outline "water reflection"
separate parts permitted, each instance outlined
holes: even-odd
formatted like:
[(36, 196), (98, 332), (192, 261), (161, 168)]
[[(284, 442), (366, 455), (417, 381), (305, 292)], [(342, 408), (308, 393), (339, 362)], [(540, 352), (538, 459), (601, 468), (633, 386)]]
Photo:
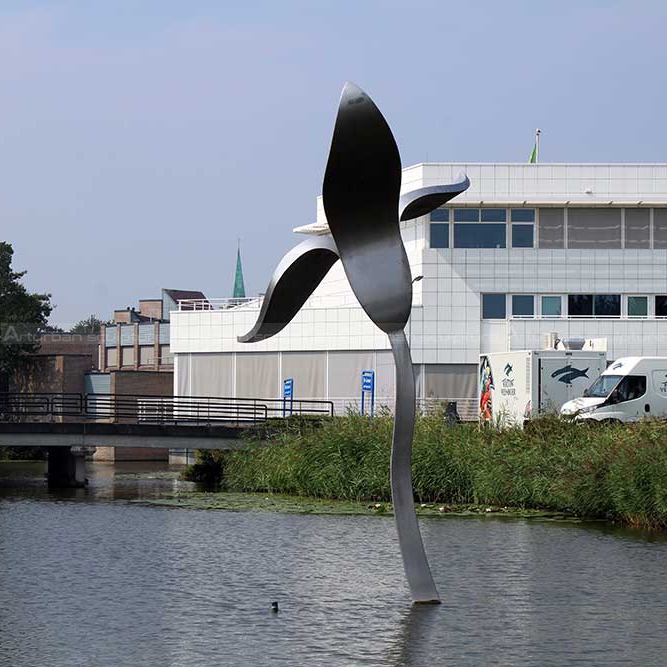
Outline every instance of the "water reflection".
[[(645, 539), (640, 532), (610, 527), (488, 519), (436, 519), (422, 521), (424, 538), (443, 601), (443, 605), (410, 607), (392, 519), (376, 517), (279, 515), (259, 512), (189, 511), (152, 507), (127, 501), (151, 498), (180, 487), (176, 471), (162, 464), (94, 465), (89, 469), (90, 488), (55, 494), (46, 489), (41, 465), (1, 464), (0, 479), (0, 665), (26, 667), (38, 664), (113, 667), (125, 663), (150, 667), (216, 665), (363, 665), (387, 667), (430, 665), (567, 665), (662, 664), (667, 603), (666, 543), (663, 538)], [(280, 601), (280, 614), (270, 614), (271, 601)]]
[(438, 615), (442, 611), (438, 605), (418, 605), (407, 609), (403, 614), (398, 627), (398, 638), (390, 647), (388, 654), (387, 664), (393, 667), (412, 667), (418, 665), (423, 665), (428, 658), (430, 635), (436, 627)]

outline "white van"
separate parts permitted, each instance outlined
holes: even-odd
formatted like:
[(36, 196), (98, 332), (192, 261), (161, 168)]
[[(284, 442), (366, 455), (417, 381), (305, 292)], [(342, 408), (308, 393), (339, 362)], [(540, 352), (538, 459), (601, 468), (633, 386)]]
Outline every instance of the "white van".
[(564, 404), (561, 409), (561, 415), (568, 416), (581, 420), (634, 422), (646, 417), (667, 418), (667, 357), (626, 357), (614, 361), (588, 389), (583, 397), (572, 400)]

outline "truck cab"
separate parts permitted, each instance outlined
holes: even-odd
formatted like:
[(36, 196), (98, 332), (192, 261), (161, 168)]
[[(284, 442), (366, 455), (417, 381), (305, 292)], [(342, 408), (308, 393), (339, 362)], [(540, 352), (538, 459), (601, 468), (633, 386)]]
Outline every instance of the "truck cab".
[(627, 357), (616, 360), (608, 367), (586, 391), (584, 396), (565, 403), (561, 409), (561, 415), (572, 417), (578, 420), (589, 420), (614, 422), (633, 422), (648, 417), (667, 418), (667, 357)]

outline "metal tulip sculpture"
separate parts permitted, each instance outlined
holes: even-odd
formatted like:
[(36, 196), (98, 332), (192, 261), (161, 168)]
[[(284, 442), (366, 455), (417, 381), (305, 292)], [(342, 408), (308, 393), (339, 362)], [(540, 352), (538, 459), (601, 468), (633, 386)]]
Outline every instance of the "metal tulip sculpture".
[(414, 603), (438, 603), (439, 599), (425, 553), (415, 512), (411, 473), (412, 443), (415, 414), (415, 382), (410, 351), (404, 331), (412, 306), (412, 277), (398, 222), (423, 216), (467, 189), (470, 181), (462, 174), (455, 183), (418, 189), (400, 195), (401, 165), (399, 152), (388, 124), (370, 97), (356, 85), (347, 82), (342, 92), (323, 184), (323, 203), (331, 235), (311, 238), (296, 246), (280, 261), (269, 284), (257, 322), (249, 333), (238, 338), (240, 342), (252, 343), (275, 335), (290, 322), (336, 261), (341, 260), (349, 283), (361, 306), (373, 322), (389, 336), (396, 369), (396, 398), (390, 472), (392, 497), (399, 541), (406, 575)]

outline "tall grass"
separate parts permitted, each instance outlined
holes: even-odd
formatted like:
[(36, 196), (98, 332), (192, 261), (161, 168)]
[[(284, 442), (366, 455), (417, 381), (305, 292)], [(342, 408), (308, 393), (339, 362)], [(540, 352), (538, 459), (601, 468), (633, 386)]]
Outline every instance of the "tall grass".
[[(525, 430), (480, 429), (474, 424), (448, 425), (440, 415), (417, 418), (413, 455), (413, 483), (416, 501), (461, 504), (485, 504), (565, 511), (587, 517), (603, 517), (647, 526), (667, 528), (667, 424), (655, 421), (631, 425), (589, 426), (550, 419), (533, 421)], [(387, 414), (371, 419), (352, 414), (327, 421), (318, 428), (300, 423), (265, 443), (254, 443), (249, 449), (229, 452), (223, 456), (222, 486), (231, 490), (284, 493), (343, 499), (390, 500), (389, 472), (392, 420)]]

